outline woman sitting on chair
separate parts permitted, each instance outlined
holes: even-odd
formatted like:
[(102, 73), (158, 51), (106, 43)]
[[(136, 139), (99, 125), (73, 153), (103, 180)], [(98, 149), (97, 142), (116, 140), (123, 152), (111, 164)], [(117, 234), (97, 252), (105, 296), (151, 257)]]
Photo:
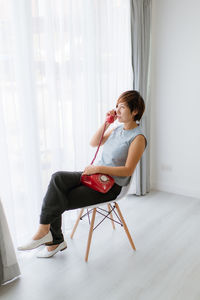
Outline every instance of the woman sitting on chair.
[[(104, 145), (101, 160), (95, 165), (88, 165), (83, 172), (74, 172), (60, 171), (53, 174), (50, 181), (47, 192), (44, 198), (40, 218), (40, 224), (37, 232), (29, 242), (22, 246), (18, 247), (18, 250), (30, 250), (38, 247), (44, 244), (48, 246), (38, 253), (37, 257), (51, 257), (58, 252), (67, 248), (67, 244), (64, 240), (61, 228), (61, 216), (64, 211), (80, 208), (87, 206), (110, 201), (116, 199), (120, 192), (122, 187), (128, 184), (131, 176), (145, 149), (147, 144), (146, 138), (137, 122), (141, 120), (145, 107), (144, 100), (137, 91), (131, 90), (121, 94), (117, 101), (116, 110), (109, 111), (106, 116), (113, 115), (115, 122), (116, 118), (122, 124), (112, 130), (108, 131), (110, 124), (106, 122), (106, 129), (101, 144)], [(109, 175), (114, 178), (115, 183), (107, 193), (102, 193), (94, 190), (82, 184), (80, 180), (82, 174), (90, 175), (100, 173)], [(104, 129), (104, 123), (97, 131), (89, 144), (94, 147), (98, 146), (102, 134)]]

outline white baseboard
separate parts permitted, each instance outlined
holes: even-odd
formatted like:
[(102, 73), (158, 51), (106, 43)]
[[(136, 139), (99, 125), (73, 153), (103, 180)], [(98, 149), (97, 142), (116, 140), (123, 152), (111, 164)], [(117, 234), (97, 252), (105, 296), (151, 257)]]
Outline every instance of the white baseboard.
[(197, 188), (190, 189), (186, 187), (181, 186), (171, 185), (156, 182), (152, 182), (151, 184), (151, 188), (154, 189), (161, 191), (167, 192), (171, 193), (176, 194), (187, 196), (189, 197), (200, 198), (200, 188), (197, 189)]

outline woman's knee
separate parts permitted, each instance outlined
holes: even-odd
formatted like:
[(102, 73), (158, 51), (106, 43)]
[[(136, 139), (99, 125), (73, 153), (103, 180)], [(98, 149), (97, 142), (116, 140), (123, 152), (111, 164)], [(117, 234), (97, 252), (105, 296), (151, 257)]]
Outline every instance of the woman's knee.
[(56, 180), (54, 179), (60, 178), (61, 174), (62, 176), (62, 171), (58, 171), (54, 173), (51, 175), (51, 180)]

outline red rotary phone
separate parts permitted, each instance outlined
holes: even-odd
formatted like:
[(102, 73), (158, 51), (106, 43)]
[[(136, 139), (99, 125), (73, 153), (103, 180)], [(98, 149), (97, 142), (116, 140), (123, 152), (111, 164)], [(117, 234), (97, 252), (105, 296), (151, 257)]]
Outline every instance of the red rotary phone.
[(108, 115), (106, 119), (107, 123), (109, 123), (110, 124), (114, 122), (114, 119), (116, 115), (116, 111), (115, 110), (115, 115), (114, 116), (112, 115)]

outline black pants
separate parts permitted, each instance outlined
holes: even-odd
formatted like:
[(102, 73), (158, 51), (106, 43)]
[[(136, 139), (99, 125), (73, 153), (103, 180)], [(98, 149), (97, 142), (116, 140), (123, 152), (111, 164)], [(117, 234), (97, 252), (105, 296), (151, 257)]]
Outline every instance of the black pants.
[(40, 218), (40, 224), (50, 224), (50, 230), (53, 236), (53, 241), (50, 245), (59, 244), (64, 240), (61, 228), (61, 222), (62, 224), (61, 216), (64, 211), (69, 210), (80, 208), (82, 207), (100, 203), (110, 201), (116, 199), (120, 192), (122, 187), (116, 184), (105, 194), (95, 191), (85, 186), (80, 183), (80, 179), (82, 172), (72, 172), (60, 171), (53, 174), (50, 181), (47, 192), (44, 198)]

